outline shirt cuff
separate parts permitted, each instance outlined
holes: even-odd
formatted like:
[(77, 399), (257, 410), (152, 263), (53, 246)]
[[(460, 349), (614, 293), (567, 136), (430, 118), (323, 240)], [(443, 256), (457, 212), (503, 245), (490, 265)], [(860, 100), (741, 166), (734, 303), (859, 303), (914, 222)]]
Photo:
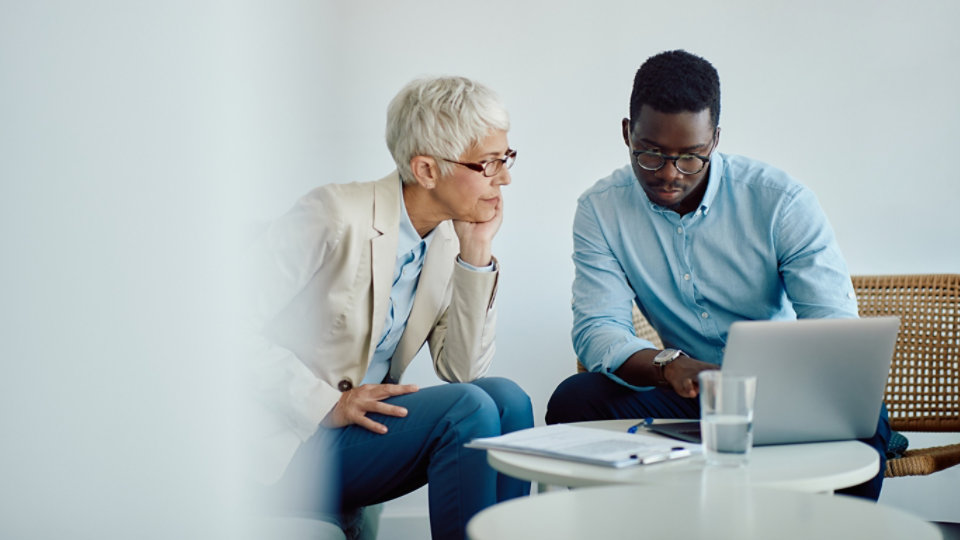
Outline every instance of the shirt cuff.
[(603, 366), (605, 375), (617, 383), (637, 391), (646, 391), (655, 388), (654, 386), (637, 386), (629, 383), (617, 376), (614, 372), (619, 369), (626, 360), (635, 353), (641, 350), (655, 348), (652, 342), (631, 336), (629, 340), (621, 347), (618, 353), (614, 355), (608, 365)]
[(463, 267), (470, 270), (478, 272), (492, 272), (496, 270), (496, 264), (495, 260), (491, 260), (490, 264), (484, 267), (477, 267), (463, 261), (458, 254), (457, 259), (457, 263)]

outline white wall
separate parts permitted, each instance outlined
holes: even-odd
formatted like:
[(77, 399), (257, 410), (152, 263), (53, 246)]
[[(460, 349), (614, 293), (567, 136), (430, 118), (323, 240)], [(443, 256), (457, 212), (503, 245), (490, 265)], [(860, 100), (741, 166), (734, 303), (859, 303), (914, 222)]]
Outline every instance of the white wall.
[[(957, 153), (960, 125), (960, 41), (955, 30), (960, 4), (940, 0), (839, 2), (749, 1), (668, 3), (636, 1), (357, 1), (309, 0), (272, 2), (18, 2), (0, 1), (0, 161), (4, 286), (15, 285), (2, 310), (12, 336), (4, 344), (4, 378), (3, 425), (20, 429), (5, 438), (25, 443), (5, 450), (4, 463), (23, 481), (42, 479), (37, 501), (53, 493), (81, 526), (85, 510), (113, 504), (123, 516), (113, 529), (126, 534), (155, 503), (183, 493), (182, 479), (193, 478), (200, 484), (184, 502), (215, 499), (221, 485), (199, 458), (224, 451), (219, 441), (218, 389), (232, 367), (211, 349), (205, 332), (230, 302), (220, 277), (231, 275), (219, 254), (232, 218), (266, 219), (282, 213), (298, 196), (319, 183), (377, 179), (393, 168), (383, 140), (385, 106), (402, 84), (419, 75), (460, 74), (479, 79), (500, 92), (512, 113), (511, 143), (520, 153), (506, 192), (506, 218), (494, 248), (503, 265), (497, 359), (492, 373), (516, 379), (532, 396), (538, 423), (552, 389), (574, 369), (570, 340), (571, 226), (576, 196), (625, 160), (618, 122), (626, 114), (633, 73), (646, 57), (669, 48), (684, 48), (710, 59), (721, 73), (723, 99), (721, 151), (746, 154), (780, 166), (814, 189), (831, 218), (853, 273), (960, 272)], [(45, 512), (15, 491), (0, 493), (7, 532)], [(164, 466), (150, 473), (149, 497), (125, 497), (129, 474), (160, 458)], [(157, 440), (183, 442), (175, 460), (150, 438), (147, 426), (158, 427)], [(68, 463), (55, 448), (64, 441), (88, 440)], [(192, 528), (212, 538), (210, 514), (189, 514)], [(421, 361), (408, 376), (421, 384), (435, 380)], [(86, 472), (65, 489), (56, 484), (75, 470)]]
[(211, 2), (46, 1), (0, 1), (0, 440), (0, 538), (59, 539), (106, 539), (235, 538), (236, 452), (231, 425), (240, 420), (232, 403), (231, 381), (239, 369), (225, 334), (232, 302), (230, 259), (232, 169), (244, 169), (241, 156), (224, 159), (232, 131), (222, 111), (235, 86), (224, 69), (230, 47), (223, 15)]

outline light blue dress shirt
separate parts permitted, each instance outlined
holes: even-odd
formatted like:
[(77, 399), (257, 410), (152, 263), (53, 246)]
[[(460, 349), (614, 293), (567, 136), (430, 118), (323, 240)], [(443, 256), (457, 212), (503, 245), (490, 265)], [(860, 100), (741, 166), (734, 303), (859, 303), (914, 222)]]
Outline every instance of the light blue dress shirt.
[(619, 383), (639, 390), (613, 374), (634, 352), (655, 346), (633, 335), (632, 310), (634, 300), (657, 331), (666, 347), (679, 348), (698, 360), (721, 364), (729, 327), (734, 321), (809, 318), (857, 317), (857, 303), (847, 268), (828, 221), (812, 192), (780, 170), (751, 159), (715, 152), (711, 158), (707, 189), (699, 209), (684, 216), (650, 202), (629, 165), (599, 181), (579, 198), (574, 224), (573, 345), (579, 359), (590, 371), (602, 371)]
[[(410, 219), (405, 206), (401, 189), (400, 205), (401, 213), (398, 235), (397, 256), (385, 324), (370, 364), (361, 384), (380, 384), (389, 372), (390, 363), (404, 331), (411, 312), (425, 255), (434, 235), (432, 231), (421, 239)], [(462, 261), (458, 258), (457, 262), (462, 266), (474, 271), (494, 271), (495, 262), (486, 267), (478, 268)]]

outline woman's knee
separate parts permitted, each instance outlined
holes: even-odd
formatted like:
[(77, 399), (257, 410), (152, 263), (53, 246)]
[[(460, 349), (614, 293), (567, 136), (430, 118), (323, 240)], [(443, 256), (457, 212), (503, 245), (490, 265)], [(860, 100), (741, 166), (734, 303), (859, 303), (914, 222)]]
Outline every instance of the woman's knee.
[(498, 377), (491, 377), (476, 380), (472, 384), (481, 388), (489, 395), (500, 408), (518, 411), (531, 411), (532, 407), (531, 400), (525, 391), (516, 383), (509, 379)]
[(469, 383), (452, 383), (447, 386), (449, 391), (456, 394), (456, 398), (451, 404), (447, 413), (448, 420), (455, 424), (469, 424), (472, 430), (488, 431), (492, 435), (499, 435), (499, 417), (498, 406), (494, 399), (484, 389)]
[(528, 395), (518, 384), (511, 380), (498, 377), (477, 379), (472, 384), (480, 388), (491, 397), (497, 406), (502, 425), (502, 429), (504, 433), (533, 426), (532, 409), (532, 403)]

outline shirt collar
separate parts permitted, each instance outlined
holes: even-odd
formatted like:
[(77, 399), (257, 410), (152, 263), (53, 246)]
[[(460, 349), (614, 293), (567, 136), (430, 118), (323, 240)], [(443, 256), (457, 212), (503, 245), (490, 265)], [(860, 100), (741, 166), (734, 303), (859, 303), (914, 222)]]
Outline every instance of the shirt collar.
[(722, 155), (715, 150), (710, 160), (710, 169), (708, 175), (708, 184), (706, 192), (705, 192), (699, 208), (704, 214), (708, 213), (710, 207), (715, 199), (720, 187), (723, 175), (724, 164)]
[[(707, 188), (701, 201), (697, 214), (707, 214), (719, 190), (719, 186), (722, 180), (724, 165), (722, 155), (718, 152), (714, 152), (710, 160), (710, 166), (707, 179), (708, 183)], [(670, 210), (657, 204), (646, 198), (651, 209), (662, 214)], [(638, 181), (637, 185), (642, 190)], [(647, 198), (645, 192), (643, 197)]]

